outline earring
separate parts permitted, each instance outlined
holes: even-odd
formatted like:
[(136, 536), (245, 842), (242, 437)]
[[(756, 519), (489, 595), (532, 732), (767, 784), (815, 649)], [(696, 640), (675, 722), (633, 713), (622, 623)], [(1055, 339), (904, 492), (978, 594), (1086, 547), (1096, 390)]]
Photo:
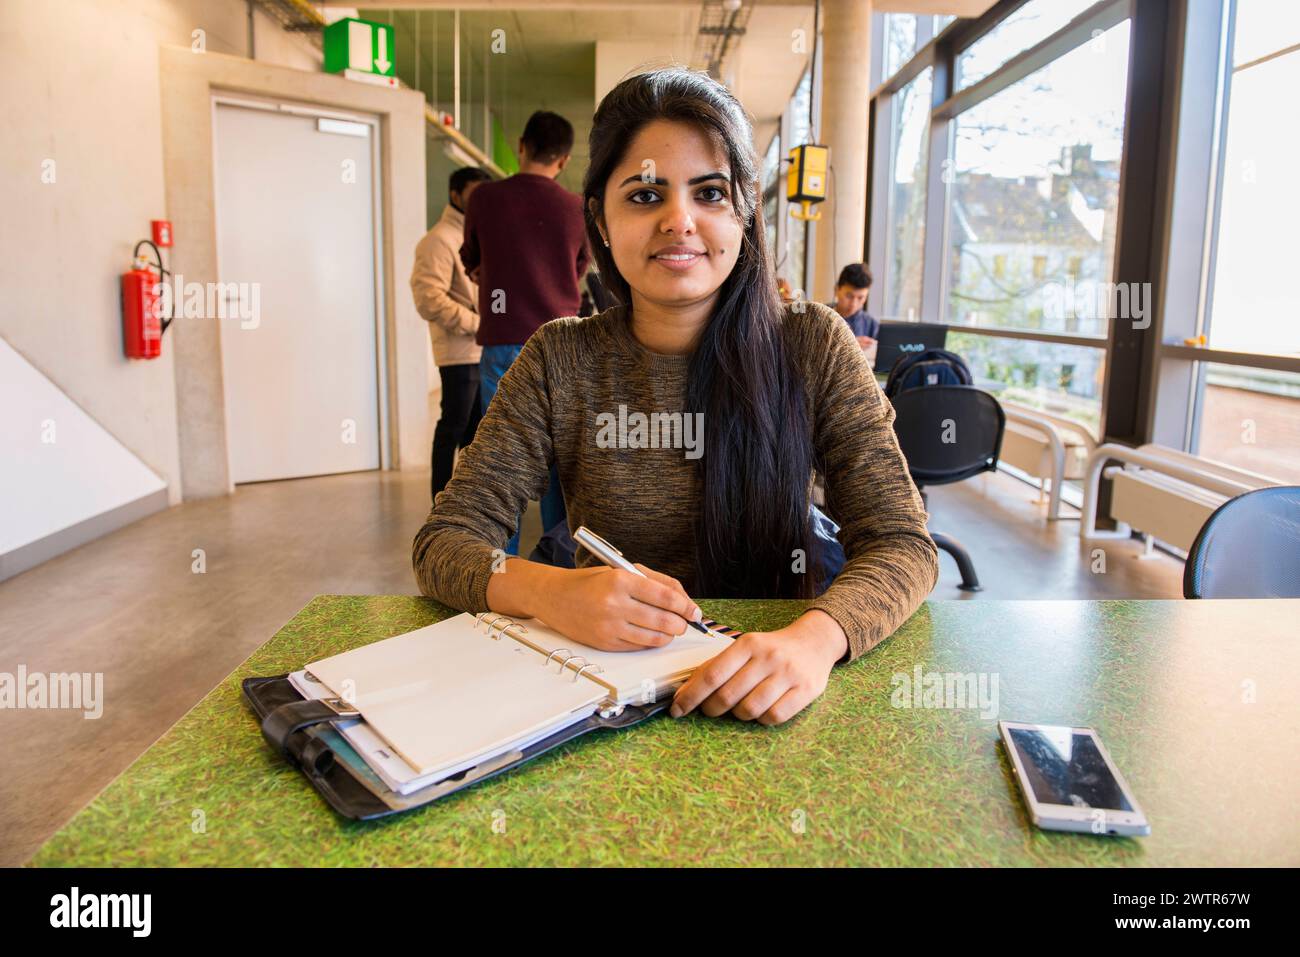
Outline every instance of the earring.
[(608, 238), (604, 238), (604, 244), (607, 248), (610, 246), (610, 242)]

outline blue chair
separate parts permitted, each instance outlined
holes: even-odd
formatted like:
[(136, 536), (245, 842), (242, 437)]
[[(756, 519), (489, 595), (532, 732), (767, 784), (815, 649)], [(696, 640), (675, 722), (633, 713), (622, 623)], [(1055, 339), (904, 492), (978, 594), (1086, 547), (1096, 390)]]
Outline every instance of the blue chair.
[(1183, 592), (1185, 598), (1300, 598), (1300, 486), (1277, 486), (1250, 491), (1228, 500), (1209, 517), (1191, 547), (1184, 569)]

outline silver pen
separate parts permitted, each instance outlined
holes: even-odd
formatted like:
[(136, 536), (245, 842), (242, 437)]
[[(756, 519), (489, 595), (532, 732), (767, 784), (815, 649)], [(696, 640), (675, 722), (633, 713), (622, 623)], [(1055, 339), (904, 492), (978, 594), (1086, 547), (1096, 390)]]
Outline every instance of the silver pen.
[[(624, 570), (645, 578), (649, 577), (631, 563), (612, 545), (582, 525), (573, 535), (575, 542), (586, 548), (607, 566)], [(688, 621), (689, 626), (713, 638), (714, 633), (700, 622)]]

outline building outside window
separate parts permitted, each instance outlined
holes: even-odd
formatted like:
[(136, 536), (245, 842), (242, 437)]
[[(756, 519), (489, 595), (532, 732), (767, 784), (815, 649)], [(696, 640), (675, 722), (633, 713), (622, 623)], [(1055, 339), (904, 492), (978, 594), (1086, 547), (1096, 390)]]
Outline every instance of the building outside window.
[(952, 341), (961, 345), (974, 373), (1011, 400), (1076, 419), (1099, 431), (1109, 317), (1117, 305), (1110, 281), (1113, 270), (1125, 109), (1129, 24), (1126, 20), (955, 117), (951, 175), (946, 320), (951, 326), (1044, 332), (1098, 339), (1097, 349), (1078, 344), (954, 334)]

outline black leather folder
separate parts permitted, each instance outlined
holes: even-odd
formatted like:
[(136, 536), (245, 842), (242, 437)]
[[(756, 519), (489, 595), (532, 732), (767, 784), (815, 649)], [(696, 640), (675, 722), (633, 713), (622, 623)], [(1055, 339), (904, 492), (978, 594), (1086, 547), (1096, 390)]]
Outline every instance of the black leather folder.
[(334, 727), (335, 721), (357, 719), (359, 714), (337, 698), (311, 700), (298, 693), (286, 675), (246, 678), (241, 685), (243, 697), (259, 720), (265, 740), (299, 771), (335, 811), (350, 819), (368, 820), (420, 807), (526, 763), (556, 747), (592, 731), (630, 727), (669, 709), (671, 695), (649, 704), (623, 706), (621, 710), (603, 717), (600, 711), (522, 749), (512, 750), (406, 795), (394, 791), (381, 780)]

